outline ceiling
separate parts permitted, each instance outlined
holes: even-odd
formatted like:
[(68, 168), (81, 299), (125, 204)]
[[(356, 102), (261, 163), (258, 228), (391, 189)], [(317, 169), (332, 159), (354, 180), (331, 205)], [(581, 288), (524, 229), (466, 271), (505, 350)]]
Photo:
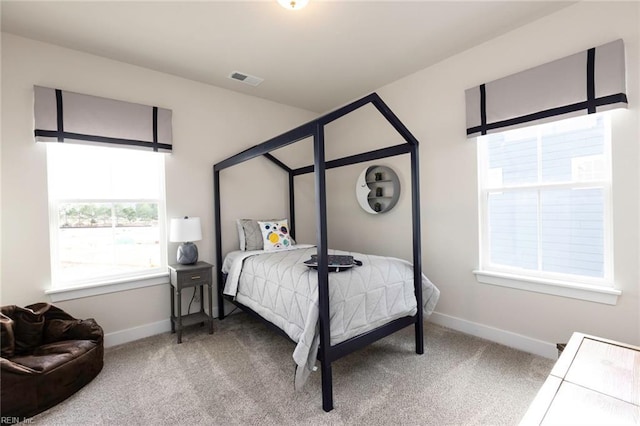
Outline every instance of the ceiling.
[[(299, 11), (285, 10), (273, 0), (251, 1), (63, 1), (1, 0), (2, 31), (94, 54), (263, 98), (319, 113), (328, 111), (453, 55), (567, 6), (573, 2), (537, 1), (333, 1), (311, 0), (307, 7)], [(264, 78), (256, 88), (227, 78), (233, 70)]]

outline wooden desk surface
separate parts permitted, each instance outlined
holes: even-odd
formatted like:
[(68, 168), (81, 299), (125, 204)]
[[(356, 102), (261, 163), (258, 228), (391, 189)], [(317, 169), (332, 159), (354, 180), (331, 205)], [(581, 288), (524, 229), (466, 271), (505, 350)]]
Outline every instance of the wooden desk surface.
[(640, 347), (578, 333), (574, 333), (568, 344), (522, 420), (521, 425), (577, 424), (582, 425), (640, 424)]

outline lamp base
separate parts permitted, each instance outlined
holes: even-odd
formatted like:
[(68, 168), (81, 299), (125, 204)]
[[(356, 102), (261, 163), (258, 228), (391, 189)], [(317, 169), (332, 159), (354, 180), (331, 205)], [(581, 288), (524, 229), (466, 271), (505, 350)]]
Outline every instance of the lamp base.
[(185, 242), (178, 247), (177, 254), (177, 262), (184, 265), (195, 264), (198, 260), (198, 251), (197, 247), (194, 243), (190, 242)]

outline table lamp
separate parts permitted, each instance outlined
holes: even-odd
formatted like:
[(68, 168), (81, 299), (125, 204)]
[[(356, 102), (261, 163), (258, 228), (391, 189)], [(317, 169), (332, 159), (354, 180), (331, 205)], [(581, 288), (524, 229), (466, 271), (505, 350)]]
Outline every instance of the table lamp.
[(178, 247), (177, 254), (177, 262), (185, 265), (197, 263), (198, 259), (198, 251), (196, 245), (192, 242), (202, 240), (201, 222), (199, 217), (190, 217), (186, 216), (183, 218), (172, 218), (170, 225), (170, 234), (169, 238), (170, 242), (181, 242), (182, 244)]

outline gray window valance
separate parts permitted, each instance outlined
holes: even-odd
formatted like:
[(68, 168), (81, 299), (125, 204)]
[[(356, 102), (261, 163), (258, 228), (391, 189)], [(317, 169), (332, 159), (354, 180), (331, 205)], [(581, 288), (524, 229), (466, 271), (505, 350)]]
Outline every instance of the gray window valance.
[(627, 99), (625, 85), (625, 60), (623, 39), (615, 41), (472, 88), (465, 91), (466, 103), (467, 136), (468, 138), (580, 115), (584, 115), (616, 108), (627, 107)]
[(34, 86), (34, 100), (35, 136), (36, 142), (62, 142), (86, 144), (96, 144), (127, 148), (146, 149), (159, 152), (172, 152), (172, 110), (98, 97), (38, 86)]

